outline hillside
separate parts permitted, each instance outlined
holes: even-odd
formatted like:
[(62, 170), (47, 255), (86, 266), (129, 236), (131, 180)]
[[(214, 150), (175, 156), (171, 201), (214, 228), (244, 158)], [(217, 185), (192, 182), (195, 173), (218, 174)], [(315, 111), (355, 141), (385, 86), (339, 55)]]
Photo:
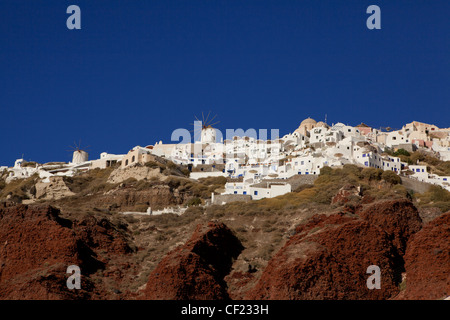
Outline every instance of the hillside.
[[(39, 180), (35, 177), (1, 185), (0, 229), (1, 233), (0, 243), (9, 243), (0, 250), (0, 260), (5, 261), (0, 270), (0, 287), (4, 289), (1, 299), (38, 299), (44, 296), (49, 299), (191, 299), (229, 298), (234, 299), (409, 299), (420, 298), (439, 299), (449, 295), (448, 270), (450, 263), (448, 241), (449, 232), (447, 220), (450, 215), (450, 192), (436, 186), (421, 194), (405, 188), (398, 177), (378, 169), (346, 165), (339, 169), (323, 168), (320, 175), (312, 184), (300, 185), (292, 192), (274, 198), (220, 205), (206, 205), (212, 192), (223, 187), (225, 181), (222, 177), (192, 180), (180, 169), (157, 166), (156, 174), (143, 165), (141, 171), (153, 176), (139, 179), (128, 178), (120, 182), (108, 182), (115, 169), (94, 170), (69, 178), (59, 179), (52, 194), (62, 195), (59, 199), (36, 198)], [(83, 291), (67, 294), (65, 287), (63, 265), (76, 264), (83, 266)], [(364, 287), (367, 276), (365, 269), (370, 264), (379, 264), (386, 276), (383, 290), (370, 292)], [(148, 206), (157, 209), (175, 205), (188, 206), (184, 214), (140, 215), (136, 214), (124, 215), (122, 211), (146, 211)], [(235, 247), (226, 258), (228, 267), (222, 270), (212, 261), (215, 249), (224, 252), (231, 240)], [(172, 283), (174, 295), (165, 297), (155, 287), (151, 293), (147, 282)], [(419, 275), (423, 272), (423, 260), (433, 259), (431, 285), (424, 284)], [(203, 283), (194, 285), (196, 274), (202, 274)], [(179, 267), (187, 263), (194, 263), (189, 270)], [(14, 247), (22, 248), (21, 253), (12, 255)], [(429, 250), (435, 250), (436, 255), (428, 258)], [(45, 245), (45, 255), (36, 249)], [(35, 294), (26, 287), (37, 288)], [(26, 236), (17, 237), (18, 231)], [(181, 277), (180, 270), (188, 273)], [(66, 245), (57, 248), (59, 242)], [(32, 228), (38, 222), (39, 228)], [(349, 272), (358, 276), (350, 277)]]

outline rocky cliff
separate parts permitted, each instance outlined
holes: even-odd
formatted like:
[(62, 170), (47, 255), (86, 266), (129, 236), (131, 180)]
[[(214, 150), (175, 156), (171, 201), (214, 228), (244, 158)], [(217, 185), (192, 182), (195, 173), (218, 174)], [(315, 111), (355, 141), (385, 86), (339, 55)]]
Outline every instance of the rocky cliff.
[[(357, 215), (345, 213), (327, 215), (316, 215), (296, 229), (296, 233), (270, 261), (256, 286), (247, 294), (246, 298), (253, 299), (388, 299), (400, 292), (398, 286), (401, 281), (401, 274), (404, 269), (403, 256), (409, 237), (421, 228), (421, 221), (417, 211), (411, 203), (405, 200), (375, 203)], [(368, 277), (367, 268), (372, 265), (378, 266), (381, 271), (381, 289), (368, 290), (366, 282)]]
[(71, 191), (65, 182), (63, 177), (57, 176), (49, 177), (49, 182), (38, 181), (35, 186), (36, 190), (36, 199), (53, 199), (57, 200), (65, 197), (69, 197), (75, 195), (75, 193)]
[(118, 168), (111, 173), (107, 181), (109, 183), (115, 184), (116, 183), (120, 183), (128, 179), (132, 178), (138, 180), (149, 179), (155, 179), (164, 181), (168, 177), (160, 173), (162, 172), (160, 168), (151, 168), (144, 166), (135, 166), (124, 169)]
[(150, 275), (145, 291), (145, 299), (185, 300), (189, 299), (198, 300), (229, 299), (224, 278), (230, 270), (232, 263), (232, 259), (236, 258), (243, 249), (241, 244), (229, 228), (222, 223), (209, 222), (206, 226), (198, 225), (190, 240), (183, 245), (170, 252)]
[[(398, 274), (394, 271), (398, 268), (395, 249), (385, 233), (378, 227), (363, 220), (339, 214), (328, 216), (315, 216), (306, 224), (299, 227), (296, 234), (286, 244), (270, 261), (261, 278), (253, 290), (249, 292), (246, 298), (251, 299), (280, 299), (284, 300), (301, 299), (386, 299), (396, 293), (396, 286), (398, 282)], [(383, 275), (381, 285), (382, 290), (368, 290), (366, 283), (367, 276), (366, 271), (371, 264), (379, 266)]]
[[(104, 269), (106, 264), (98, 250), (100, 248), (113, 253), (125, 254), (131, 251), (124, 238), (107, 223), (93, 219), (79, 222), (74, 222), (60, 217), (57, 209), (47, 206), (29, 206), (21, 205), (8, 207), (4, 203), (0, 208), (0, 299), (87, 299), (103, 295), (103, 288), (94, 285), (88, 276), (100, 269)], [(83, 286), (81, 290), (69, 290), (66, 285), (66, 281), (69, 276), (66, 272), (69, 265), (78, 265), (81, 270)]]
[(385, 201), (372, 204), (367, 209), (357, 212), (359, 216), (370, 223), (378, 226), (385, 231), (392, 242), (399, 252), (400, 257), (405, 254), (407, 243), (411, 236), (422, 228), (422, 219), (421, 219), (418, 211), (412, 203), (412, 202), (406, 199), (401, 199), (399, 200)]
[[(77, 212), (72, 204), (74, 214), (63, 216), (59, 210), (47, 205), (16, 205), (0, 204), (0, 299), (282, 299), (440, 299), (449, 295), (450, 257), (449, 253), (450, 213), (441, 214), (424, 225), (416, 208), (408, 199), (386, 200), (372, 200), (366, 204), (360, 198), (358, 202), (344, 202), (344, 206), (309, 207), (286, 214), (282, 211), (246, 212), (234, 213), (242, 204), (213, 207), (209, 212), (199, 207), (191, 207), (184, 215), (132, 216), (98, 211), (97, 215)], [(111, 205), (115, 201), (123, 207), (154, 197), (169, 197), (173, 192), (165, 187), (139, 191), (123, 188), (104, 195), (104, 205)], [(82, 273), (82, 290), (69, 290), (66, 285), (68, 265), (80, 266)], [(373, 265), (379, 266), (381, 271), (381, 289), (367, 289), (367, 268)], [(84, 204), (79, 202), (79, 211)]]
[(405, 256), (406, 281), (406, 288), (403, 299), (441, 299), (450, 296), (450, 212), (447, 213), (435, 219), (414, 235), (408, 243), (408, 245)]

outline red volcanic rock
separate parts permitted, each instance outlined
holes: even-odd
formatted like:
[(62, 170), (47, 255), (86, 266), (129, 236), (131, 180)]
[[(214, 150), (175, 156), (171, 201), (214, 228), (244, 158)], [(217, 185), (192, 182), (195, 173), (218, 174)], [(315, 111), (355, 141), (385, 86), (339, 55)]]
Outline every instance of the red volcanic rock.
[[(0, 207), (0, 299), (56, 299), (76, 295), (82, 295), (86, 292), (79, 291), (75, 292), (68, 290), (63, 280), (66, 276), (66, 270), (69, 265), (77, 265), (83, 270), (93, 266), (97, 263), (91, 256), (90, 249), (77, 239), (69, 220), (61, 219), (58, 215), (59, 211), (51, 207), (31, 206), (20, 205), (13, 207)], [(51, 285), (44, 283), (51, 277), (49, 270), (57, 274), (58, 281)]]
[(406, 245), (410, 237), (422, 228), (422, 221), (418, 211), (414, 206), (411, 201), (404, 199), (400, 200), (395, 200), (379, 202), (374, 203), (361, 212), (357, 214), (362, 218), (386, 231), (389, 237), (397, 248), (400, 255), (404, 255), (406, 249)]
[(75, 221), (73, 228), (77, 234), (77, 238), (84, 242), (92, 249), (100, 249), (105, 250), (111, 253), (122, 254), (130, 253), (132, 251), (124, 237), (120, 234), (108, 220), (104, 219), (98, 219), (92, 216), (90, 216), (80, 221)]
[(207, 226), (198, 225), (190, 240), (183, 245), (168, 253), (150, 275), (144, 293), (146, 299), (156, 300), (160, 299), (171, 300), (179, 300), (192, 299), (196, 300), (225, 299), (229, 298), (224, 278), (231, 268), (232, 259), (237, 257), (243, 248), (240, 242), (228, 227), (222, 223), (209, 222)]
[[(0, 203), (0, 299), (89, 299), (94, 294), (100, 297), (103, 289), (94, 287), (88, 276), (100, 268), (104, 268), (105, 264), (97, 259), (97, 255), (94, 250), (101, 249), (106, 252), (117, 253), (125, 253), (131, 251), (125, 240), (107, 221), (88, 218), (80, 222), (75, 222), (59, 217), (59, 210), (49, 206), (28, 206), (24, 205), (10, 206)], [(82, 278), (82, 290), (69, 290), (66, 284), (67, 278), (71, 275), (66, 273), (69, 265), (76, 265), (80, 267)]]
[(255, 278), (254, 273), (248, 272), (237, 271), (233, 271), (224, 278), (227, 283), (228, 287), (228, 292), (232, 300), (241, 300), (244, 298), (246, 290), (254, 285)]
[(375, 201), (375, 198), (372, 196), (368, 195), (364, 195), (361, 199), (360, 203), (363, 204), (367, 204), (371, 203)]
[(332, 204), (344, 204), (350, 201), (352, 197), (355, 198), (359, 199), (361, 194), (359, 188), (353, 185), (344, 185), (332, 199)]
[(0, 283), (0, 299), (5, 300), (67, 300), (92, 299), (92, 293), (95, 289), (91, 281), (82, 275), (81, 280), (82, 285), (80, 290), (68, 290), (66, 283), (67, 279), (70, 275), (66, 273), (67, 264), (61, 263), (48, 268), (33, 269), (28, 272), (13, 277)]
[[(398, 259), (395, 248), (385, 232), (379, 227), (359, 218), (340, 214), (334, 214), (329, 216), (321, 215), (315, 215), (306, 223), (297, 228), (297, 233), (289, 239), (285, 245), (269, 262), (256, 286), (248, 292), (245, 299), (280, 299), (284, 300), (321, 299), (387, 299), (398, 292), (397, 286), (400, 275), (396, 274)], [(369, 265), (378, 265), (381, 270), (381, 289), (368, 290), (366, 282), (369, 276), (366, 272)]]
[(406, 288), (403, 298), (408, 299), (441, 299), (450, 295), (450, 212), (447, 213), (433, 220), (414, 235), (408, 243), (408, 247), (405, 254), (406, 284)]

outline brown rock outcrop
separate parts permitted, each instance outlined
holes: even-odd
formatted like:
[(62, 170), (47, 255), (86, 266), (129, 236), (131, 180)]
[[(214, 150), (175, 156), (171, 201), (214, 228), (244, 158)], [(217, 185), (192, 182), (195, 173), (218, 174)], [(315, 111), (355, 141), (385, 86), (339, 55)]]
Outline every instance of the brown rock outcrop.
[(73, 228), (77, 234), (77, 238), (94, 250), (99, 249), (116, 254), (124, 254), (129, 253), (132, 251), (126, 240), (114, 227), (107, 219), (98, 219), (90, 215), (89, 217), (85, 218), (80, 221), (74, 221)]
[(156, 300), (160, 299), (171, 300), (179, 300), (192, 299), (196, 300), (229, 299), (224, 278), (231, 268), (233, 258), (237, 257), (244, 247), (227, 226), (222, 223), (209, 222), (207, 226), (198, 225), (190, 240), (183, 245), (168, 253), (150, 275), (144, 292), (145, 299)]
[(406, 299), (439, 299), (444, 298), (450, 295), (450, 212), (448, 212), (433, 220), (414, 235), (408, 243), (408, 247), (405, 256), (406, 282), (406, 287), (403, 298)]
[[(386, 299), (398, 292), (397, 286), (400, 274), (396, 274), (398, 259), (395, 248), (385, 232), (381, 228), (362, 219), (341, 214), (334, 214), (329, 216), (321, 215), (314, 216), (305, 224), (299, 226), (295, 235), (291, 237), (285, 245), (269, 262), (256, 286), (247, 293), (246, 299), (280, 299), (284, 300), (299, 299)], [(378, 265), (381, 270), (381, 289), (368, 290), (366, 282), (370, 275), (365, 272), (370, 265)]]
[(116, 208), (120, 208), (120, 211), (130, 211), (134, 210), (136, 205), (149, 206), (153, 209), (161, 209), (173, 205), (178, 205), (183, 204), (190, 195), (178, 192), (178, 190), (174, 190), (166, 185), (158, 185), (146, 190), (136, 190), (132, 188), (127, 188), (116, 190), (115, 191), (98, 197), (92, 201), (92, 205), (100, 207), (106, 203), (111, 205)]
[(344, 204), (348, 202), (353, 198), (355, 198), (359, 200), (361, 196), (360, 187), (357, 187), (353, 185), (344, 185), (332, 199), (332, 204)]
[(107, 181), (109, 183), (119, 183), (131, 178), (133, 178), (137, 180), (148, 179), (156, 178), (160, 180), (164, 180), (167, 179), (167, 176), (163, 175), (160, 168), (152, 168), (144, 166), (132, 166), (124, 169), (122, 168), (115, 169), (110, 175)]
[(418, 210), (414, 206), (411, 201), (404, 199), (400, 200), (394, 200), (378, 202), (374, 203), (367, 208), (358, 213), (358, 215), (369, 222), (382, 228), (388, 235), (398, 250), (400, 255), (403, 256), (405, 252), (407, 242), (412, 235), (421, 229), (422, 223)]
[[(75, 234), (71, 228), (71, 222), (58, 216), (59, 211), (51, 207), (45, 207), (20, 205), (15, 207), (0, 208), (0, 299), (55, 299), (78, 295), (84, 296), (86, 292), (68, 290), (63, 280), (66, 276), (66, 268), (70, 265), (78, 265), (83, 271), (99, 265), (98, 261), (93, 258), (90, 249), (77, 239)], [(64, 284), (57, 288), (53, 285), (45, 284), (50, 277), (49, 270), (59, 275), (57, 283)]]
[[(314, 216), (296, 229), (296, 233), (270, 261), (257, 284), (246, 296), (250, 299), (385, 299), (393, 297), (399, 290), (398, 285), (401, 281), (401, 273), (405, 270), (403, 257), (409, 238), (421, 229), (422, 222), (417, 210), (409, 200), (393, 200), (373, 203), (364, 209), (361, 205), (347, 208), (346, 213)], [(370, 265), (378, 265), (381, 270), (381, 289), (369, 290), (365, 282), (369, 276), (366, 271)], [(345, 197), (347, 188), (343, 188), (341, 194)]]
[(53, 199), (57, 200), (66, 197), (75, 195), (75, 193), (71, 191), (65, 182), (64, 177), (60, 176), (53, 176), (49, 178), (49, 182), (45, 183), (41, 181), (37, 182), (35, 186), (36, 190), (36, 199)]
[[(10, 206), (0, 205), (0, 299), (89, 299), (94, 294), (101, 296), (102, 289), (94, 286), (87, 276), (92, 273), (105, 267), (105, 263), (99, 260), (96, 253), (93, 249), (112, 247), (112, 251), (124, 253), (130, 250), (125, 240), (121, 238), (107, 223), (88, 219), (83, 222), (72, 222), (59, 216), (59, 210), (49, 206), (28, 206), (24, 205)], [(82, 275), (82, 290), (69, 290), (65, 284), (69, 276), (66, 272), (69, 265), (76, 265), (80, 267)]]

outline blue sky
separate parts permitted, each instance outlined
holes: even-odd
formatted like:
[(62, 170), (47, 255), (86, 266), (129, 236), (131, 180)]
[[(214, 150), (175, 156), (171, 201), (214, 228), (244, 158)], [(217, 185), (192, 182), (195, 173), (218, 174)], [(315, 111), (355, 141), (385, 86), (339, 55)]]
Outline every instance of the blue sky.
[[(193, 129), (191, 123), (205, 111), (217, 115), (218, 129), (279, 129), (282, 135), (295, 130), (303, 119), (309, 116), (322, 121), (327, 113), (328, 123), (344, 122), (353, 126), (363, 122), (375, 127), (388, 126), (399, 128), (402, 124), (416, 120), (449, 128), (450, 74), (450, 1), (309, 0), (245, 1), (186, 0), (122, 1), (2, 0), (0, 4), (0, 144), (0, 165), (10, 165), (23, 154), (25, 159), (41, 162), (72, 160), (68, 148), (77, 140), (88, 146), (91, 158), (97, 158), (100, 152), (125, 153), (136, 145), (149, 145), (161, 140), (169, 144), (172, 131), (177, 128)], [(81, 30), (67, 30), (66, 25), (66, 9), (71, 3), (81, 7)], [(366, 7), (376, 3), (381, 9), (381, 30), (368, 30), (366, 26)]]

